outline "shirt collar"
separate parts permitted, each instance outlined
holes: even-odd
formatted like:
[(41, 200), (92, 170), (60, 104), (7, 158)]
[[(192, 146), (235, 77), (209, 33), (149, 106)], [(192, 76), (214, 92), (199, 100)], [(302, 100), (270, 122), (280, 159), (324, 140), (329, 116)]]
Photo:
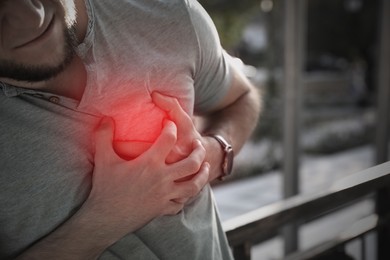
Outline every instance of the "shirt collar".
[(31, 89), (27, 89), (14, 86), (7, 84), (3, 82), (0, 82), (0, 86), (5, 96), (10, 97), (14, 97), (25, 93), (34, 94), (38, 92), (36, 91)]

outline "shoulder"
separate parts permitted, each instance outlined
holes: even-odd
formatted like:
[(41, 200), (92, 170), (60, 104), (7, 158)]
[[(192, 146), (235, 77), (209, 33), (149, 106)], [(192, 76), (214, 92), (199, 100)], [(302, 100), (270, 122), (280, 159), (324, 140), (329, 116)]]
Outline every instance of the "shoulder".
[(183, 0), (117, 0), (113, 1), (99, 0), (90, 0), (95, 18), (95, 23), (98, 28), (103, 28), (103, 34), (109, 34), (118, 32), (120, 36), (125, 32), (133, 35), (142, 32), (142, 35), (150, 35), (154, 33), (158, 34), (162, 33), (170, 35), (177, 33), (181, 35), (178, 39), (184, 36), (186, 37), (193, 31), (192, 16), (190, 13), (193, 13), (191, 1)]
[[(90, 0), (90, 3), (96, 13), (106, 19), (115, 18), (118, 22), (118, 18), (123, 18), (126, 20), (138, 18), (146, 22), (144, 19), (148, 17), (152, 18), (156, 17), (163, 18), (168, 18), (172, 20), (181, 19), (188, 17), (195, 23), (204, 22), (212, 24), (211, 20), (208, 16), (206, 12), (197, 0), (151, 0), (147, 1), (143, 0), (117, 0), (113, 1), (99, 0)], [(191, 21), (185, 19), (181, 21), (184, 23)]]
[[(187, 8), (192, 1), (182, 0), (151, 0), (147, 1), (143, 0), (117, 0), (113, 1), (99, 0), (89, 0), (94, 9), (100, 13), (110, 13), (115, 12), (119, 14), (123, 13), (127, 13), (127, 16), (130, 17), (134, 16), (132, 12), (137, 12), (137, 11), (150, 14), (157, 13), (161, 16), (164, 16), (170, 14), (179, 14), (187, 12)], [(179, 13), (176, 12), (179, 11)]]

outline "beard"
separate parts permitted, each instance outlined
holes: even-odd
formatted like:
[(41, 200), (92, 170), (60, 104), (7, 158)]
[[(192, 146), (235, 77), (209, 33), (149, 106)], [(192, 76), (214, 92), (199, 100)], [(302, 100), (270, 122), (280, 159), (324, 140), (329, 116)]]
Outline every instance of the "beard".
[[(63, 53), (61, 60), (52, 66), (48, 65), (27, 65), (6, 60), (0, 60), (0, 77), (12, 79), (17, 81), (34, 82), (46, 81), (56, 76), (62, 72), (71, 62), (75, 54), (75, 48), (77, 47), (78, 43), (77, 37), (75, 32), (75, 28), (73, 26), (64, 30), (65, 41)], [(46, 54), (50, 56), (50, 53)]]

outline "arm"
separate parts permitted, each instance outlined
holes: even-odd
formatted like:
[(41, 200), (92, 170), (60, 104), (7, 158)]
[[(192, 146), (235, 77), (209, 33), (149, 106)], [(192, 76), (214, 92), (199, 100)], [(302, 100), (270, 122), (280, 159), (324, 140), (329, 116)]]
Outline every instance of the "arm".
[[(223, 49), (220, 42), (217, 30), (211, 18), (198, 2), (189, 0), (189, 11), (194, 31), (197, 37), (198, 51), (198, 59), (195, 68), (194, 78), (195, 100), (195, 110), (201, 112), (201, 120), (205, 123), (204, 128), (199, 131), (203, 135), (202, 142), (207, 151), (207, 155), (206, 160), (211, 163), (210, 180), (217, 178), (221, 173), (222, 152), (220, 144), (213, 138), (207, 137), (207, 134), (218, 134), (222, 136), (231, 143), (236, 155), (252, 132), (256, 124), (258, 118), (260, 107), (259, 97), (255, 88), (243, 74), (240, 69), (235, 66), (235, 62)], [(216, 101), (220, 95), (224, 95), (221, 101)], [(210, 111), (211, 105), (214, 108)], [(180, 126), (177, 131), (180, 132)]]
[(213, 138), (206, 135), (211, 134), (218, 134), (222, 136), (232, 144), (235, 154), (239, 152), (252, 133), (258, 121), (260, 110), (260, 96), (258, 92), (241, 71), (236, 68), (232, 67), (231, 71), (232, 75), (232, 79), (231, 86), (228, 93), (211, 113), (200, 116), (203, 121), (203, 125), (200, 131), (203, 136), (202, 142), (207, 151), (206, 156), (206, 160), (211, 164), (210, 177), (210, 181), (219, 177), (222, 171), (221, 167), (223, 155), (220, 144)]
[[(102, 123), (96, 134), (95, 168), (93, 174), (91, 193), (86, 201), (78, 211), (67, 221), (57, 229), (20, 255), (17, 259), (95, 259), (107, 248), (125, 235), (142, 227), (154, 218), (163, 215), (177, 214), (184, 207), (179, 198), (195, 196), (208, 180), (208, 165), (204, 163), (205, 150), (198, 141), (193, 141), (193, 151), (188, 157), (176, 163), (168, 165), (165, 160), (176, 142), (176, 125), (169, 121), (166, 123), (161, 134), (152, 147), (136, 159), (131, 161), (122, 160), (116, 153), (112, 145), (113, 137), (113, 121), (105, 119)], [(193, 174), (197, 175), (190, 182), (176, 183), (175, 180)]]
[(186, 152), (186, 147), (190, 145), (190, 140), (196, 139), (200, 139), (206, 150), (206, 156), (205, 160), (210, 164), (209, 182), (221, 176), (222, 171), (221, 167), (223, 158), (223, 153), (220, 145), (214, 138), (209, 136), (209, 134), (218, 134), (222, 136), (231, 143), (236, 154), (237, 154), (249, 137), (254, 129), (256, 125), (260, 110), (260, 97), (257, 91), (245, 76), (237, 69), (233, 67), (231, 67), (232, 78), (231, 85), (227, 94), (211, 112), (201, 116), (203, 126), (199, 129), (196, 128), (192, 120), (181, 107), (179, 103), (175, 98), (162, 95), (154, 92), (152, 96), (154, 103), (169, 114), (170, 119), (174, 121), (178, 128), (178, 139), (177, 144), (174, 149), (176, 156), (169, 156), (168, 158), (185, 156)]

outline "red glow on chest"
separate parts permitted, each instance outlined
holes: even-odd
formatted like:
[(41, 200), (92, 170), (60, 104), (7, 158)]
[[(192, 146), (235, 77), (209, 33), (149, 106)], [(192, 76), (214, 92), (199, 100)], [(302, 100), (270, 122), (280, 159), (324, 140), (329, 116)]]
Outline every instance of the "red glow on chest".
[(114, 104), (110, 113), (115, 122), (115, 141), (131, 141), (154, 142), (161, 132), (163, 125), (163, 121), (167, 117), (166, 113), (156, 106), (150, 101), (131, 101), (129, 102)]

